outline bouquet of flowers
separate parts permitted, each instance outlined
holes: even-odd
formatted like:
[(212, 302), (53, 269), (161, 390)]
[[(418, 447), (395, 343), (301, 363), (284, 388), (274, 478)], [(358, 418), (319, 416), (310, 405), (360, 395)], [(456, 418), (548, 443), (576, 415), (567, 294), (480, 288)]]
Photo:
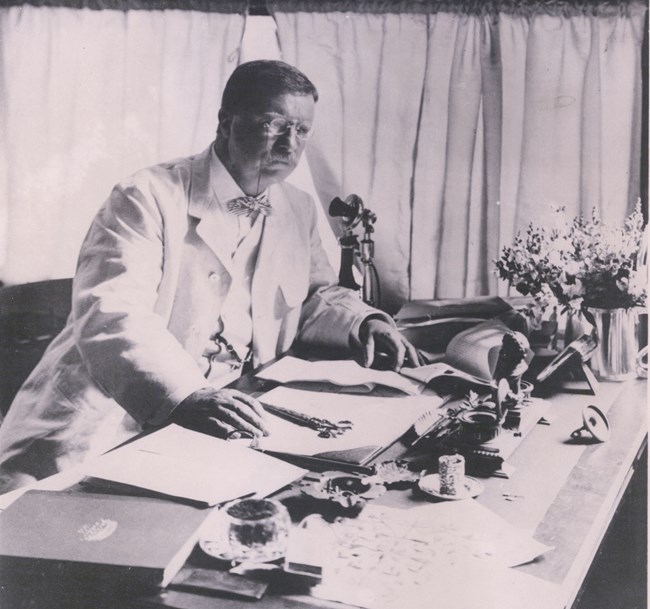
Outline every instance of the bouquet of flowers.
[(645, 304), (647, 277), (643, 216), (638, 203), (636, 209), (625, 221), (623, 227), (604, 224), (595, 209), (589, 220), (580, 214), (569, 222), (565, 219), (564, 208), (556, 209), (549, 227), (537, 226), (531, 223), (524, 234), (518, 233), (512, 245), (503, 248), (500, 258), (495, 262), (498, 275), (522, 294), (533, 297), (538, 313), (550, 307), (561, 307), (562, 311), (579, 313), (587, 307), (610, 309), (622, 307), (627, 308)]

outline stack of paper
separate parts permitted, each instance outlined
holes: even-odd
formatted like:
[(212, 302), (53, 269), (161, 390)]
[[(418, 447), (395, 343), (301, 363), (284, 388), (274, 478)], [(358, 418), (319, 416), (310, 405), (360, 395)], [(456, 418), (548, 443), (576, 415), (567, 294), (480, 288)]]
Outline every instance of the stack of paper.
[(186, 499), (211, 506), (247, 495), (265, 496), (289, 484), (306, 473), (304, 470), (248, 448), (172, 424), (93, 460), (84, 469), (84, 473), (91, 478), (90, 482), (116, 488), (125, 486), (142, 489), (172, 497)]
[(315, 429), (297, 424), (272, 414), (266, 415), (270, 434), (259, 441), (259, 449), (275, 452), (298, 455), (319, 455), (368, 447), (369, 455), (389, 445), (410, 429), (416, 420), (424, 414), (432, 412), (432, 423), (444, 399), (436, 396), (379, 397), (313, 392), (283, 387), (278, 387), (267, 393), (261, 398), (262, 402), (294, 410), (310, 417), (324, 418), (332, 422), (347, 421), (351, 422), (351, 428), (337, 437), (321, 437)]
[(325, 382), (344, 387), (359, 389), (364, 387), (368, 392), (378, 385), (387, 386), (404, 392), (409, 395), (419, 395), (425, 387), (424, 383), (414, 380), (394, 371), (366, 368), (361, 366), (353, 360), (329, 360), (307, 361), (290, 356), (286, 356), (257, 374), (259, 378), (276, 381), (281, 383), (302, 382)]

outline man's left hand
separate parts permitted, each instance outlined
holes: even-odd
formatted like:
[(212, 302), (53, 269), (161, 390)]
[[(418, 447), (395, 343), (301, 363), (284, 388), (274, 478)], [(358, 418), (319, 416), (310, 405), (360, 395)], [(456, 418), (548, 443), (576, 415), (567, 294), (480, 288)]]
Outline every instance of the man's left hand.
[(394, 371), (398, 371), (404, 366), (417, 367), (423, 363), (416, 349), (409, 341), (405, 339), (395, 327), (383, 320), (375, 318), (368, 318), (362, 322), (359, 331), (359, 336), (363, 351), (362, 366), (371, 367), (376, 360), (378, 355), (383, 354), (388, 357), (390, 366)]

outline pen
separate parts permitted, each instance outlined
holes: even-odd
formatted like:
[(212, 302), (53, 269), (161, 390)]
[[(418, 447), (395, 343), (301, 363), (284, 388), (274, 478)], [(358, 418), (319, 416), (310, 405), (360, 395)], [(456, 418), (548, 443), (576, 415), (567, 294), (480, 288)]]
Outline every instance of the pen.
[(275, 415), (290, 421), (298, 425), (306, 426), (314, 429), (313, 420), (314, 418), (294, 410), (273, 405), (268, 403), (260, 402), (263, 408), (268, 412)]
[(262, 402), (260, 402), (263, 408), (268, 412), (298, 425), (307, 427), (316, 430), (319, 436), (324, 438), (337, 437), (353, 427), (352, 422), (347, 420), (339, 421), (335, 423), (325, 419), (312, 416), (290, 409)]

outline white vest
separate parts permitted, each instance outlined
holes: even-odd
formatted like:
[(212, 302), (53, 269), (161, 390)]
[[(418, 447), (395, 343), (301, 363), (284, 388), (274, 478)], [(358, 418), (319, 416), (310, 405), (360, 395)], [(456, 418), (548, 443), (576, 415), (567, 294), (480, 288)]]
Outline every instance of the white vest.
[(224, 301), (219, 325), (214, 331), (213, 336), (220, 335), (235, 350), (236, 356), (221, 342), (211, 339), (207, 345), (200, 363), (204, 374), (211, 385), (219, 388), (224, 386), (240, 376), (242, 364), (237, 360), (245, 361), (251, 349), (252, 333), (251, 289), (264, 223), (264, 217), (260, 215), (253, 220), (244, 216), (232, 216), (238, 222), (239, 228), (232, 257), (232, 281), (229, 292)]

